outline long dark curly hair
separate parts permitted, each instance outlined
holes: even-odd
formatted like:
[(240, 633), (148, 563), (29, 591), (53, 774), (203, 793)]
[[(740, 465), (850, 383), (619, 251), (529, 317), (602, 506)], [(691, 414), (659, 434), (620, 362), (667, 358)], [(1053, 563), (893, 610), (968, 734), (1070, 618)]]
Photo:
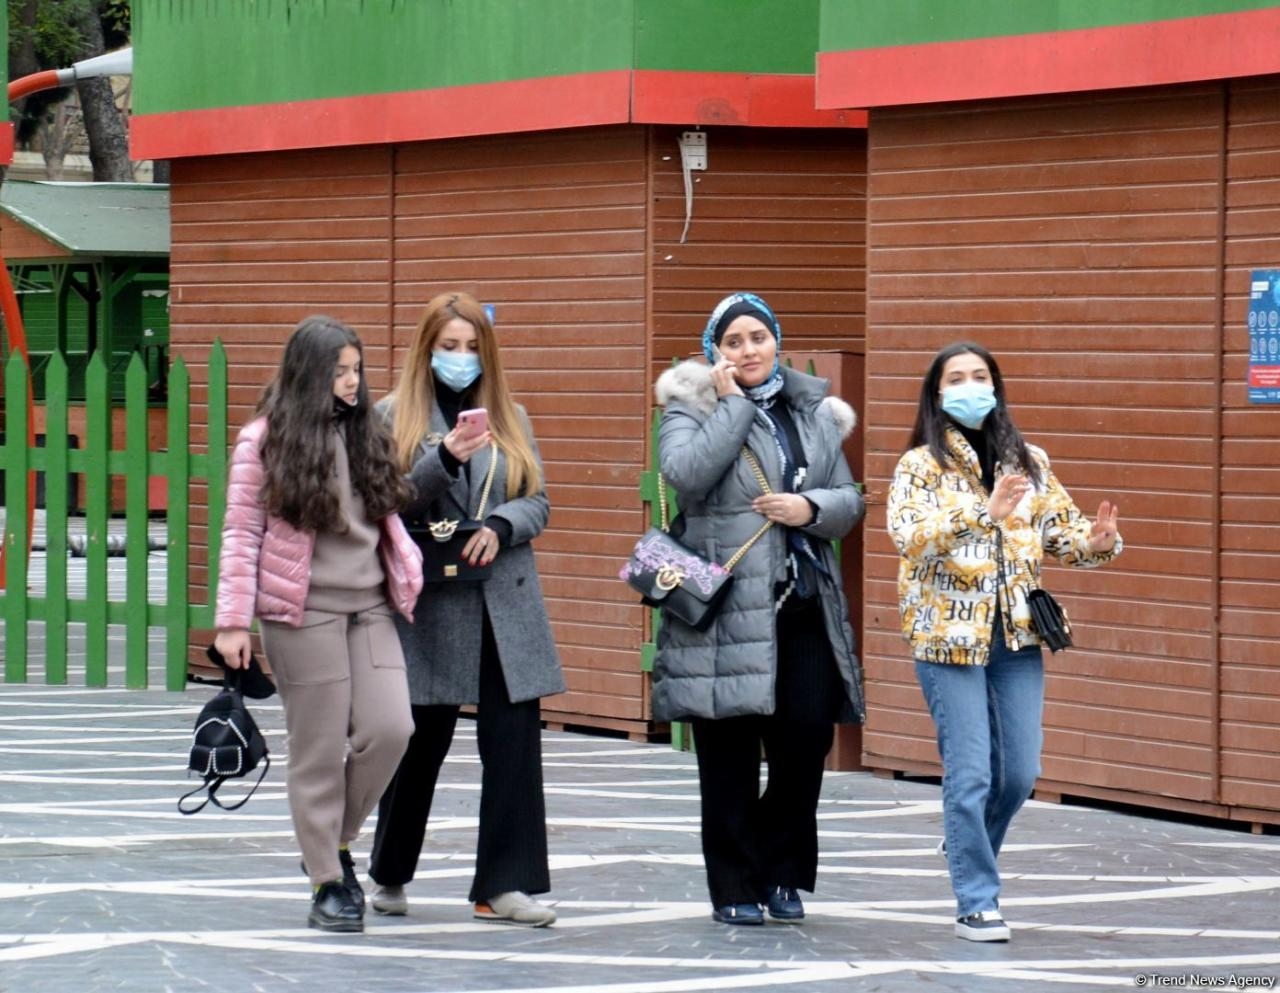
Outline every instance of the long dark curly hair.
[[(350, 327), (328, 316), (314, 315), (302, 319), (287, 342), (277, 374), (264, 390), (255, 413), (268, 419), (268, 430), (262, 448), (265, 479), (260, 496), (267, 511), (301, 530), (345, 530), (332, 480), (335, 456), (331, 433), (335, 423), (334, 394), (335, 371), (343, 348), (352, 346), (363, 356), (361, 340)], [(400, 510), (409, 501), (409, 488), (394, 460), (389, 435), (379, 419), (372, 415), (366, 377), (362, 366), (356, 408), (336, 423), (344, 433), (353, 490), (363, 498), (369, 520), (378, 521)]]
[(1025, 440), (1013, 422), (1007, 407), (1003, 379), (996, 359), (983, 346), (970, 342), (957, 342), (944, 347), (934, 357), (922, 383), (916, 419), (908, 448), (927, 446), (940, 467), (945, 467), (954, 460), (947, 442), (946, 429), (953, 422), (942, 409), (939, 397), (941, 380), (947, 362), (959, 354), (973, 353), (985, 363), (990, 373), (997, 405), (984, 420), (982, 428), (990, 452), (1003, 463), (1005, 470), (1015, 469), (1026, 474), (1037, 487), (1044, 482), (1041, 466), (1032, 457)]

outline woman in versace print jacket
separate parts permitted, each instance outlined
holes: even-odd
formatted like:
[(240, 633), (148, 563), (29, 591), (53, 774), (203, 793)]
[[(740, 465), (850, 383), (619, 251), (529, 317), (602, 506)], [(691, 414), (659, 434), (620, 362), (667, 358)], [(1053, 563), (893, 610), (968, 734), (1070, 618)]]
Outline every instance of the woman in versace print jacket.
[(1122, 550), (1115, 505), (1103, 500), (1093, 523), (1084, 517), (1051, 471), (1046, 453), (1026, 443), (1009, 416), (999, 365), (985, 349), (973, 343), (956, 343), (939, 351), (924, 378), (910, 446), (897, 465), (888, 500), (888, 528), (901, 556), (898, 585), (903, 635), (912, 646), (917, 676), (934, 720), (943, 767), (944, 851), (957, 901), (956, 936), (975, 941), (1005, 941), (1011, 936), (997, 905), (1001, 882), (995, 862), (1011, 820), (1030, 793), (1039, 772), (1044, 681), (1041, 640), (1032, 622), (1026, 595), (1037, 586), (1045, 553), (1070, 566), (1093, 567), (1111, 560)]

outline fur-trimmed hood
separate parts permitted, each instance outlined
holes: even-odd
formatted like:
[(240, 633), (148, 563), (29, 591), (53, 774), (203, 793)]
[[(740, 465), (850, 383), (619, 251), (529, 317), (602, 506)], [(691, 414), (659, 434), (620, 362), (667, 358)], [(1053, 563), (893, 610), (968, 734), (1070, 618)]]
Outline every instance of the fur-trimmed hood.
[[(661, 374), (655, 386), (655, 396), (659, 405), (665, 407), (673, 402), (679, 402), (707, 416), (713, 414), (718, 401), (709, 365), (699, 360), (687, 360)], [(842, 438), (846, 438), (852, 433), (857, 421), (853, 408), (840, 398), (828, 395), (829, 381), (783, 367), (784, 384), (783, 393), (789, 400), (800, 405), (810, 403), (826, 408), (833, 419)]]

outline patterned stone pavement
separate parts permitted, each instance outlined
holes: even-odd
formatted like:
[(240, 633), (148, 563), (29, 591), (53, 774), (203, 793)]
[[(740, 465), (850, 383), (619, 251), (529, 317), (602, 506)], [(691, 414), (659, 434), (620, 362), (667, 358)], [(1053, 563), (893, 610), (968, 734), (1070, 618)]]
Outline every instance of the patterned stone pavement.
[[(805, 925), (731, 929), (710, 921), (699, 855), (696, 770), (692, 758), (661, 746), (550, 732), (544, 736), (556, 927), (531, 931), (471, 921), (465, 897), (473, 865), (479, 774), (472, 726), (464, 721), (438, 793), (437, 808), (406, 918), (370, 917), (365, 935), (329, 936), (304, 927), (308, 900), (283, 796), (284, 744), (277, 700), (254, 707), (273, 749), (273, 768), (258, 795), (238, 812), (181, 817), (175, 810), (191, 723), (209, 688), (174, 693), (11, 685), (0, 687), (0, 987), (4, 993), (96, 993), (100, 991), (284, 991), (622, 993), (791, 989), (810, 991), (1053, 991), (1106, 987), (1272, 984), (1280, 970), (1280, 839), (1081, 808), (1030, 803), (1014, 826), (1005, 855), (1005, 911), (1016, 931), (1009, 945), (974, 945), (952, 938), (946, 867), (933, 850), (940, 836), (939, 789), (929, 784), (880, 780), (864, 774), (829, 774), (821, 806), (822, 870)], [(367, 857), (368, 836), (355, 845), (358, 865)]]

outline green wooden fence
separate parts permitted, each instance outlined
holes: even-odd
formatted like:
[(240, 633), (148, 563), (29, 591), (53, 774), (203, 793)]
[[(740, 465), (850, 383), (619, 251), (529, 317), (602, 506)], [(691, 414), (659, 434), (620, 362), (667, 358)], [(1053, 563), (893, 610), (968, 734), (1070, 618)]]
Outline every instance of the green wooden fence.
[[(6, 682), (27, 682), (28, 622), (44, 622), (46, 683), (67, 683), (68, 622), (85, 624), (86, 686), (108, 685), (108, 625), (123, 625), (125, 632), (125, 684), (132, 689), (148, 685), (148, 629), (165, 628), (165, 687), (178, 691), (186, 685), (188, 641), (191, 628), (212, 628), (221, 527), (225, 506), (227, 455), (227, 359), (221, 343), (216, 341), (209, 360), (207, 455), (191, 454), (190, 377), (181, 357), (168, 370), (167, 450), (148, 450), (148, 374), (141, 354), (135, 355), (127, 368), (125, 396), (126, 443), (123, 452), (111, 448), (112, 416), (108, 367), (101, 354), (94, 354), (85, 372), (86, 439), (83, 449), (68, 448), (68, 367), (62, 355), (54, 354), (45, 370), (46, 448), (27, 447), (29, 373), (21, 355), (12, 354), (5, 370), (5, 439), (0, 455), (5, 481), (5, 583), (0, 595)], [(166, 592), (164, 603), (148, 602), (148, 479), (153, 476), (167, 477), (167, 531)], [(191, 487), (195, 481), (207, 482), (209, 567), (208, 603), (189, 602), (189, 535)], [(44, 596), (29, 594), (28, 472), (44, 471), (46, 483), (47, 570)], [(87, 581), (84, 599), (68, 597), (68, 473), (84, 475)], [(111, 477), (125, 477), (125, 600), (108, 598), (107, 572)]]

